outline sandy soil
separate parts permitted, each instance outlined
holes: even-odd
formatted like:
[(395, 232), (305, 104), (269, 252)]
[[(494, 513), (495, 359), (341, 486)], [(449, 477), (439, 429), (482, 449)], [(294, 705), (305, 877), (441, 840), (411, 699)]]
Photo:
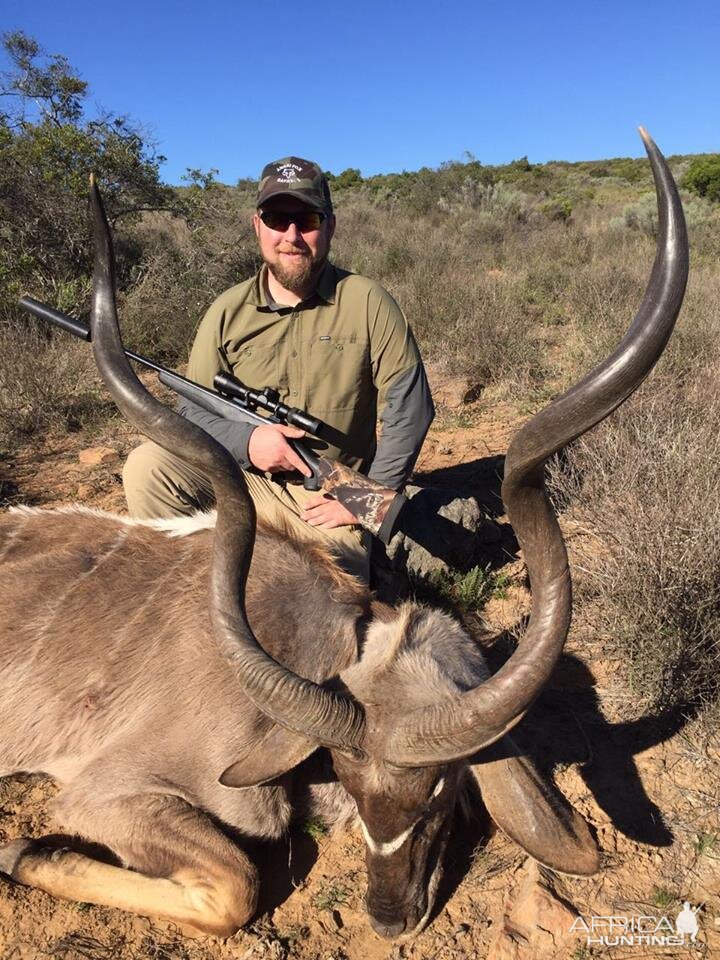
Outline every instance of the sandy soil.
[[(595, 878), (580, 880), (538, 871), (510, 840), (494, 829), (480, 807), (473, 822), (458, 821), (449, 851), (446, 875), (432, 921), (423, 933), (411, 943), (393, 944), (380, 940), (369, 927), (364, 910), (364, 847), (360, 837), (350, 832), (328, 837), (298, 826), (287, 842), (261, 852), (259, 858), (263, 887), (261, 910), (252, 925), (230, 940), (188, 939), (170, 925), (95, 906), (53, 900), (43, 893), (0, 880), (0, 960), (27, 960), (38, 957), (179, 960), (234, 958), (364, 958), (368, 960), (472, 957), (502, 960), (603, 957), (720, 956), (720, 834), (718, 782), (720, 747), (716, 733), (695, 720), (647, 718), (626, 723), (616, 666), (603, 658), (602, 643), (574, 631), (550, 688), (523, 723), (522, 742), (592, 825), (603, 852), (603, 868)], [(79, 500), (108, 509), (124, 509), (119, 476), (122, 460), (138, 438), (118, 422), (101, 437), (46, 437), (42, 447), (24, 451), (4, 469), (2, 490), (6, 501), (51, 506)], [(449, 476), (454, 485), (475, 493), (477, 478), (494, 474), (514, 428), (525, 418), (508, 403), (491, 407), (483, 398), (468, 406), (460, 402), (468, 387), (436, 374), (435, 394), (442, 400), (439, 417), (428, 439), (417, 472), (436, 481)], [(700, 931), (695, 945), (679, 948), (587, 946), (584, 936), (568, 934), (576, 916), (676, 916), (685, 899), (697, 908)], [(41, 777), (16, 777), (0, 781), (0, 840), (53, 832), (50, 803), (55, 787)], [(511, 566), (512, 582), (504, 597), (490, 602), (484, 614), (490, 633), (499, 635), (516, 625), (527, 608), (528, 598), (520, 562)], [(108, 448), (98, 464), (81, 463), (79, 452), (88, 446)]]

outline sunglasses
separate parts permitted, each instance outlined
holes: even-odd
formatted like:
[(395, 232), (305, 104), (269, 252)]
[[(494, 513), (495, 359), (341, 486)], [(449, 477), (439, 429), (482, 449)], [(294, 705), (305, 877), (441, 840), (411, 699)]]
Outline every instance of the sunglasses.
[(300, 232), (304, 233), (318, 230), (323, 222), (327, 217), (326, 213), (313, 211), (288, 212), (273, 210), (263, 210), (259, 215), (263, 223), (269, 228), (283, 233), (289, 229), (290, 224), (295, 224)]

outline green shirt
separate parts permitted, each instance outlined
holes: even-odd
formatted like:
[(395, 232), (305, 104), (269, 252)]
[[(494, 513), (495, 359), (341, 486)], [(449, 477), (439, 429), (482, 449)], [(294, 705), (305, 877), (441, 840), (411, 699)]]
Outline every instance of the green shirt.
[[(376, 282), (326, 264), (314, 294), (293, 308), (273, 303), (268, 297), (265, 266), (256, 276), (227, 290), (212, 304), (199, 326), (188, 364), (188, 377), (210, 388), (218, 370), (231, 372), (248, 386), (258, 389), (267, 386), (278, 389), (283, 403), (303, 408), (347, 436), (342, 450), (331, 446), (317, 451), (361, 471), (389, 485), (401, 486), (412, 468), (434, 412), (417, 345), (406, 320), (393, 298)], [(247, 443), (252, 427), (240, 436), (237, 424), (227, 424), (214, 434), (241, 460), (247, 460)], [(380, 444), (376, 444), (377, 419), (381, 422)], [(236, 432), (235, 442), (228, 442), (231, 430)], [(202, 425), (209, 429), (207, 414)]]

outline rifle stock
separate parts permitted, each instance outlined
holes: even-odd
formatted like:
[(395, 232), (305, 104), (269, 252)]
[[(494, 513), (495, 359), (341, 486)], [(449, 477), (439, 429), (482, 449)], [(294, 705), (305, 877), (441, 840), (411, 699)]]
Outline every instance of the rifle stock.
[[(300, 440), (287, 440), (313, 473), (305, 484), (308, 489), (319, 490), (339, 501), (356, 517), (358, 524), (386, 544), (390, 542), (399, 513), (406, 502), (405, 496), (390, 488), (386, 488), (337, 461), (332, 461), (317, 454)], [(170, 389), (218, 416), (238, 422), (249, 422), (259, 425), (282, 422), (275, 417), (265, 417), (250, 410), (239, 401), (202, 386), (141, 355), (125, 350), (127, 357), (157, 373), (160, 381)], [(91, 340), (89, 328), (80, 321), (26, 295), (18, 301), (21, 308), (87, 342)]]

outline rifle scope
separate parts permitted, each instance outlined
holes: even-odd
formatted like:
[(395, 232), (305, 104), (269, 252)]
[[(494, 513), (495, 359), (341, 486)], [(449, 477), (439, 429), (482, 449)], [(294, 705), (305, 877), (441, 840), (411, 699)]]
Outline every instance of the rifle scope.
[(238, 379), (229, 373), (221, 372), (214, 376), (213, 385), (216, 390), (228, 396), (235, 398), (252, 409), (260, 408), (270, 413), (283, 423), (297, 427), (317, 437), (322, 438), (326, 425), (320, 420), (312, 416), (305, 411), (298, 408), (288, 406), (280, 402), (279, 395), (277, 391), (268, 387), (258, 390), (246, 386)]

